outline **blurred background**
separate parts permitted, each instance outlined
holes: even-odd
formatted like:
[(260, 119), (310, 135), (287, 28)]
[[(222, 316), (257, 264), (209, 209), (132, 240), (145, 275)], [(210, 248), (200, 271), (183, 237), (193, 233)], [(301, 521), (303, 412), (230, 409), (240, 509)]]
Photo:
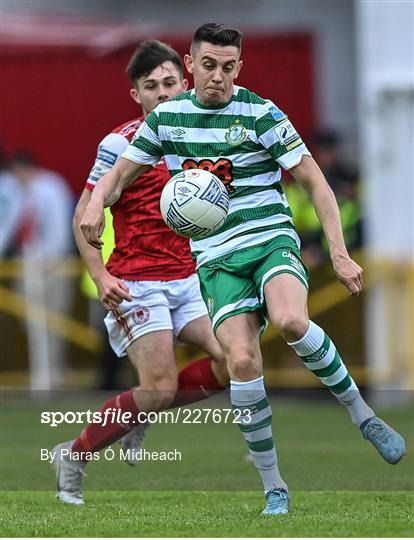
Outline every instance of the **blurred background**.
[[(319, 223), (307, 198), (286, 173), (283, 181), (303, 243), (303, 256), (311, 271), (310, 316), (331, 335), (358, 384), (369, 389), (413, 390), (414, 384), (414, 325), (413, 120), (414, 116), (413, 9), (412, 1), (316, 0), (238, 0), (193, 2), (190, 9), (187, 1), (77, 0), (3, 0), (1, 6), (1, 106), (0, 147), (1, 253), (0, 271), (1, 387), (50, 390), (57, 388), (127, 388), (136, 382), (126, 359), (118, 360), (109, 350), (98, 304), (81, 285), (84, 271), (71, 236), (71, 216), (94, 159), (98, 142), (116, 126), (137, 116), (136, 106), (128, 96), (130, 85), (123, 71), (137, 44), (152, 37), (168, 42), (182, 54), (187, 52), (193, 31), (204, 22), (216, 21), (231, 24), (244, 32), (242, 57), (245, 63), (237, 83), (273, 101), (289, 115), (324, 172), (337, 197), (348, 248), (365, 269), (365, 291), (360, 297), (350, 299), (331, 269)], [(306, 388), (319, 385), (272, 328), (262, 337), (267, 387)], [(200, 355), (200, 351), (179, 346), (178, 359), (180, 366)]]

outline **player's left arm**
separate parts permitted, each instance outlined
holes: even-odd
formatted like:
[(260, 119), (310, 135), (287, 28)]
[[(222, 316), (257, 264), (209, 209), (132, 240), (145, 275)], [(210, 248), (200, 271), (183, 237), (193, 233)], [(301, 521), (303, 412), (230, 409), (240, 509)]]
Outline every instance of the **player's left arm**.
[(320, 221), (327, 239), (329, 248), (330, 256), (334, 269), (339, 279), (348, 289), (351, 295), (358, 295), (362, 289), (362, 276), (363, 270), (349, 255), (344, 240), (340, 218), (340, 214), (334, 193), (328, 184), (321, 170), (313, 158), (308, 155), (303, 155), (299, 164), (289, 169), (289, 171), (298, 183), (308, 192)]

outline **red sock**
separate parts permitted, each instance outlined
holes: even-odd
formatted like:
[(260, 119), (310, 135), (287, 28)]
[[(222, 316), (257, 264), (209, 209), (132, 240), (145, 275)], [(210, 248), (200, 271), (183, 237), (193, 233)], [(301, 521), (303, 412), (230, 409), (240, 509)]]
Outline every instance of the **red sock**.
[(225, 389), (219, 382), (213, 372), (211, 366), (212, 358), (204, 358), (191, 363), (180, 371), (178, 375), (178, 386), (177, 395), (171, 406), (171, 408), (203, 400)]
[[(137, 416), (139, 412), (133, 397), (133, 390), (129, 390), (111, 399), (100, 409), (101, 417), (100, 422), (95, 422), (88, 425), (73, 443), (72, 448), (73, 452), (94, 452), (106, 447), (118, 440), (132, 429), (137, 423)], [(121, 422), (121, 417), (126, 413), (131, 413), (130, 418), (126, 421), (125, 417), (122, 418), (125, 422)], [(106, 410), (109, 410), (108, 417), (104, 416)], [(86, 459), (79, 459), (82, 461), (86, 461)]]

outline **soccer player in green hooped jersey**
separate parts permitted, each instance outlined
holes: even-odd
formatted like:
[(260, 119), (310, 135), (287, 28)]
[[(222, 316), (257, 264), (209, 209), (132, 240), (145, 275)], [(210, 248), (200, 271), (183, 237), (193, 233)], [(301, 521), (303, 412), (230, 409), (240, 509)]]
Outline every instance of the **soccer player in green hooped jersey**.
[(233, 84), (242, 67), (240, 31), (209, 22), (195, 32), (189, 54), (184, 58), (188, 71), (194, 75), (195, 88), (159, 106), (149, 114), (120, 160), (95, 188), (80, 228), (89, 243), (100, 250), (104, 206), (112, 205), (129, 182), (156, 164), (163, 154), (171, 174), (187, 168), (205, 168), (220, 177), (229, 190), (230, 202), (229, 214), (221, 229), (205, 239), (190, 242), (196, 259), (201, 288), (217, 338), (224, 352), (231, 379), (231, 400), (234, 408), (251, 410), (239, 426), (247, 443), (251, 456), (263, 483), (266, 499), (264, 514), (285, 514), (289, 509), (288, 488), (279, 471), (271, 424), (271, 410), (264, 387), (259, 336), (267, 316), (306, 365), (349, 411), (351, 419), (387, 462), (396, 464), (405, 454), (405, 440), (376, 415), (363, 399), (333, 343), (321, 328), (309, 319), (307, 310), (308, 272), (301, 259), (299, 239), (295, 231), (289, 206), (280, 184), (280, 167), (287, 169), (309, 194), (326, 235), (333, 267), (339, 279), (353, 296), (362, 290), (362, 269), (350, 258), (344, 242), (336, 200), (322, 173), (286, 115), (270, 101)]

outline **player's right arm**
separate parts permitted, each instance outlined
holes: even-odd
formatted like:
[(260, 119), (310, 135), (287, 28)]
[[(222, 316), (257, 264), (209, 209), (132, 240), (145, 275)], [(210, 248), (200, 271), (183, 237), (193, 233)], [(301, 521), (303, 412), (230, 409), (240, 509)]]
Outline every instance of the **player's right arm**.
[(92, 192), (88, 189), (84, 189), (76, 207), (73, 220), (73, 231), (76, 243), (82, 258), (97, 288), (100, 301), (107, 310), (114, 310), (125, 299), (131, 301), (128, 288), (124, 281), (114, 276), (107, 271), (103, 260), (101, 251), (94, 248), (87, 243), (80, 229), (80, 224), (87, 206), (91, 198)]
[(95, 248), (100, 250), (103, 243), (100, 237), (103, 231), (105, 223), (104, 218), (104, 207), (113, 205), (118, 199), (123, 189), (139, 176), (156, 166), (163, 153), (161, 142), (158, 135), (158, 116), (156, 112), (160, 106), (150, 113), (138, 129), (129, 146), (110, 171), (101, 178), (95, 188), (80, 225), (81, 230), (87, 242)]
[[(90, 172), (84, 189), (76, 208), (73, 220), (73, 231), (79, 251), (92, 279), (97, 287), (99, 298), (106, 309), (113, 310), (124, 300), (131, 300), (128, 288), (124, 281), (112, 275), (106, 268), (101, 250), (96, 249), (87, 243), (80, 227), (86, 209), (91, 200), (93, 190), (97, 189), (105, 174), (110, 171), (128, 145), (128, 140), (125, 135), (118, 132), (112, 132), (100, 142), (94, 164)], [(114, 247), (109, 244), (108, 249)]]
[(103, 243), (100, 238), (103, 232), (105, 224), (104, 213), (104, 208), (115, 204), (124, 189), (135, 179), (152, 168), (151, 166), (134, 162), (121, 157), (109, 172), (104, 175), (96, 185), (94, 189), (90, 200), (80, 223), (80, 228), (86, 241), (96, 249), (101, 250)]

